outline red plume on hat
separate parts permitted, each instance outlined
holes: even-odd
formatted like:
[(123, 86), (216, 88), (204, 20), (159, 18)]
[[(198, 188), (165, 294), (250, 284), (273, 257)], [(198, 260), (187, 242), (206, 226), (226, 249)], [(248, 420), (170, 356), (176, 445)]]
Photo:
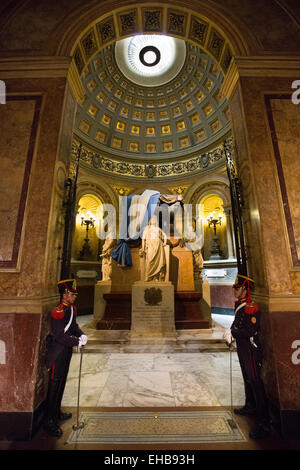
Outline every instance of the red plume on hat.
[(246, 302), (249, 303), (253, 302), (252, 301), (250, 294), (251, 289), (253, 288), (255, 283), (254, 280), (244, 275), (238, 273), (236, 277), (235, 282), (232, 287), (237, 288), (241, 287), (245, 287), (247, 290)]

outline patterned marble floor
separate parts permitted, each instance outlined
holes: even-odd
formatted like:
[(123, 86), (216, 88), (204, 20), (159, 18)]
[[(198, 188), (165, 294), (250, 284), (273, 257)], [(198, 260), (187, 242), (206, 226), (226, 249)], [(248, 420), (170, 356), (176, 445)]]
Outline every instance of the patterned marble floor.
[[(231, 404), (230, 381), (230, 352), (196, 352), (194, 353), (173, 353), (169, 354), (159, 353), (87, 353), (83, 354), (80, 396), (80, 406), (85, 407), (187, 407), (196, 406), (227, 406)], [(80, 354), (74, 353), (72, 359), (62, 405), (67, 406), (77, 406), (78, 377)], [(244, 391), (242, 377), (236, 353), (232, 352), (232, 386), (233, 405), (238, 406), (244, 404)], [(223, 322), (231, 323), (232, 319), (223, 318)]]

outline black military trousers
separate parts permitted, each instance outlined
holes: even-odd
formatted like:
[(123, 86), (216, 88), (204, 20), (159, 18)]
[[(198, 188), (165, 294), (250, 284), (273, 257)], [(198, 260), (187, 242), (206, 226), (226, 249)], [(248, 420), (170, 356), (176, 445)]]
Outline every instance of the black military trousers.
[(260, 379), (261, 357), (259, 353), (255, 351), (252, 347), (238, 346), (237, 344), (237, 352), (242, 372), (244, 380), (251, 381), (255, 381)]
[(61, 404), (67, 378), (70, 363), (72, 355), (72, 348), (68, 347), (64, 347), (64, 348), (57, 358), (55, 362), (50, 369), (49, 374), (49, 382), (48, 391), (45, 409), (45, 420), (54, 420), (59, 416)]
[(255, 405), (257, 418), (261, 422), (269, 422), (269, 417), (267, 399), (265, 392), (263, 383), (260, 377), (260, 372), (262, 364), (261, 359), (261, 353), (250, 346), (243, 347), (237, 347), (237, 352), (245, 385), (246, 399), (246, 404), (251, 407), (251, 406)]
[(71, 347), (64, 347), (64, 348), (58, 356), (51, 368), (50, 371), (50, 380), (65, 380), (67, 377), (73, 350), (72, 349)]

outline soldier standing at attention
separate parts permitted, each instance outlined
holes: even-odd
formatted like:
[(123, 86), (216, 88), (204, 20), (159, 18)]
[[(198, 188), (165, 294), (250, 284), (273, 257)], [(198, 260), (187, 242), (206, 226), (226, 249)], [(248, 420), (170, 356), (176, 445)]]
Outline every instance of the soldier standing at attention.
[(49, 371), (49, 384), (45, 410), (45, 416), (43, 426), (46, 431), (50, 436), (59, 437), (62, 435), (62, 431), (57, 422), (62, 421), (72, 418), (72, 413), (63, 413), (61, 409), (61, 403), (64, 391), (74, 346), (80, 347), (86, 344), (87, 338), (80, 329), (76, 322), (77, 310), (74, 304), (78, 294), (76, 287), (76, 283), (74, 279), (69, 279), (58, 282), (58, 287), (60, 295), (60, 304), (52, 310), (51, 317), (51, 334), (46, 359), (46, 365)]
[(262, 348), (259, 339), (260, 312), (257, 304), (253, 302), (250, 296), (250, 291), (254, 286), (254, 281), (248, 277), (238, 274), (233, 287), (236, 300), (235, 305), (235, 318), (230, 328), (225, 332), (224, 337), (229, 345), (236, 339), (237, 352), (240, 364), (244, 382), (246, 401), (244, 407), (234, 409), (235, 414), (246, 416), (252, 415), (257, 417), (257, 423), (254, 429), (249, 433), (249, 437), (254, 439), (265, 438), (270, 434), (270, 420), (268, 412), (268, 405), (263, 383), (260, 377), (260, 372), (262, 364)]

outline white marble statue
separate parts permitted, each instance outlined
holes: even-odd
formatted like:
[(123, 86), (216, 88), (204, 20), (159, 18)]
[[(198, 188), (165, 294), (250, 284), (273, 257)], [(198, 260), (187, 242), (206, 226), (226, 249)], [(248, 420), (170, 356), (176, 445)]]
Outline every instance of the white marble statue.
[(156, 216), (153, 216), (143, 231), (142, 238), (142, 247), (140, 251), (140, 256), (143, 256), (145, 260), (145, 276), (144, 280), (148, 282), (151, 281), (165, 281), (166, 271), (166, 259), (164, 247), (167, 242), (165, 235), (158, 225)]
[(102, 261), (102, 281), (107, 281), (111, 280), (112, 270), (112, 261), (111, 254), (114, 249), (116, 245), (115, 240), (107, 236), (104, 243), (100, 257)]
[(197, 279), (202, 279), (202, 272), (204, 264), (202, 254), (200, 249), (193, 251), (193, 256), (194, 274), (194, 278)]

